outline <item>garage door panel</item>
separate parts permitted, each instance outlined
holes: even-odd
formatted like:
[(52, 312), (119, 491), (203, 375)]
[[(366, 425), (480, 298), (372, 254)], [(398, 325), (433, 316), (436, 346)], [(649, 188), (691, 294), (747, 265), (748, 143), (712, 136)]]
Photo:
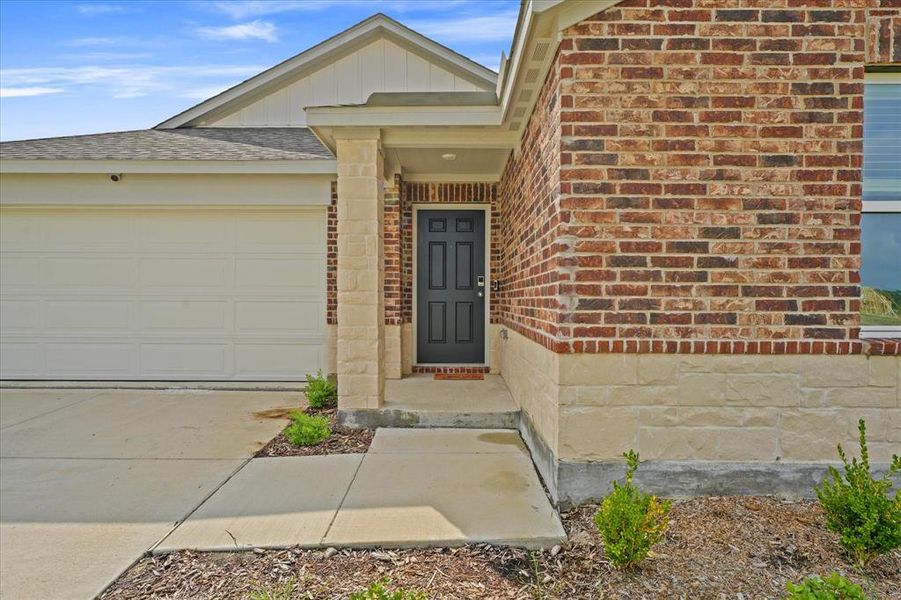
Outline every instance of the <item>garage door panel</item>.
[(86, 257), (72, 258), (51, 256), (44, 259), (44, 277), (41, 282), (46, 289), (61, 288), (67, 289), (74, 288), (126, 289), (132, 287), (134, 262), (131, 258)]
[(187, 298), (183, 300), (168, 301), (164, 300), (143, 302), (140, 307), (141, 317), (141, 328), (146, 331), (151, 331), (159, 333), (167, 332), (201, 333), (226, 331), (228, 323), (227, 319), (228, 303), (223, 301), (200, 301), (193, 299)]
[(27, 342), (4, 341), (0, 346), (0, 362), (6, 370), (16, 374), (20, 377), (40, 376), (43, 370), (42, 354), (40, 344)]
[(40, 302), (33, 300), (0, 300), (0, 331), (10, 332), (29, 331), (34, 329), (40, 326)]
[(181, 374), (204, 375), (214, 378), (224, 377), (228, 372), (227, 361), (229, 348), (228, 344), (145, 344), (140, 347), (141, 372), (147, 375), (164, 374)]
[(320, 305), (313, 302), (285, 301), (236, 301), (235, 306), (235, 332), (240, 333), (270, 333), (276, 331), (281, 331), (300, 334), (308, 333), (324, 333), (324, 320)]
[[(324, 265), (321, 257), (317, 256), (294, 258), (254, 257), (240, 257), (235, 260), (235, 285), (238, 289), (273, 290), (284, 290), (293, 288), (299, 291), (313, 292), (317, 294), (324, 291)], [(315, 274), (315, 282), (311, 281), (311, 274)]]
[[(34, 258), (14, 256), (0, 257), (0, 284), (2, 284), (4, 291), (11, 291), (15, 288), (35, 288), (40, 286), (41, 282), (41, 260), (38, 258)], [(0, 243), (5, 243), (1, 237)]]
[(100, 216), (90, 213), (85, 214), (78, 211), (65, 211), (56, 219), (46, 222), (46, 228), (43, 233), (44, 237), (44, 248), (49, 251), (78, 251), (83, 252), (110, 251), (127, 252), (133, 250), (133, 238), (131, 225), (114, 216)]
[(172, 214), (163, 214), (158, 220), (137, 222), (137, 252), (172, 252), (172, 250), (210, 252), (229, 252), (235, 249), (235, 221), (230, 215), (196, 213), (192, 216), (184, 216), (177, 212)]
[(282, 251), (320, 253), (325, 244), (325, 230), (314, 220), (309, 219), (306, 213), (274, 213), (250, 217), (238, 221), (236, 237), (238, 249), (242, 251), (259, 252)]
[(325, 209), (245, 209), (225, 208), (181, 209), (118, 208), (46, 209), (2, 207), (2, 231), (15, 233), (0, 238), (2, 289), (0, 301), (0, 333), (2, 344), (0, 377), (39, 379), (270, 379), (297, 380), (325, 365)]
[(192, 258), (171, 256), (173, 257), (140, 259), (139, 280), (141, 287), (148, 288), (156, 287), (179, 288), (187, 288), (210, 287), (223, 288), (227, 285), (226, 275), (228, 271), (229, 261), (226, 257), (216, 258)]
[(54, 300), (45, 302), (46, 326), (49, 332), (85, 331), (92, 332), (105, 332), (127, 334), (131, 329), (131, 321), (132, 303), (126, 300), (113, 301), (69, 300)]
[(288, 377), (293, 373), (297, 373), (297, 365), (310, 365), (308, 373), (322, 367), (324, 359), (323, 352), (320, 344), (300, 345), (260, 344), (237, 344), (235, 348), (235, 370), (238, 378), (245, 379), (280, 379)]
[(45, 360), (47, 371), (50, 375), (56, 375), (70, 377), (127, 375), (136, 371), (137, 358), (136, 345), (129, 343), (119, 343), (79, 341), (62, 343), (46, 343), (45, 348)]

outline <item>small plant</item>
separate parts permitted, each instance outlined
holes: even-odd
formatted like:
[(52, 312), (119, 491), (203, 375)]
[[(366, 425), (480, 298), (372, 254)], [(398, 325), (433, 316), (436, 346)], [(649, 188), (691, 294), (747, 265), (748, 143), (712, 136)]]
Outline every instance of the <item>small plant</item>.
[(833, 573), (824, 578), (815, 575), (807, 578), (800, 585), (789, 582), (786, 586), (788, 593), (784, 600), (866, 600), (866, 597), (860, 587), (837, 573)]
[(865, 421), (861, 419), (858, 424), (859, 434), (860, 458), (848, 460), (842, 446), (838, 444), (838, 452), (844, 467), (844, 478), (835, 467), (829, 466), (829, 477), (822, 484), (814, 489), (825, 515), (827, 529), (839, 535), (841, 544), (862, 569), (876, 556), (901, 547), (901, 496), (897, 491), (891, 499), (892, 478), (901, 470), (901, 458), (894, 454), (887, 473), (880, 480), (873, 477), (870, 470), (866, 438)]
[(324, 416), (311, 416), (301, 412), (296, 412), (291, 415), (292, 422), (285, 430), (285, 434), (289, 441), (295, 445), (300, 446), (308, 446), (317, 444), (325, 440), (331, 435), (331, 431), (328, 425), (328, 419)]
[(324, 376), (320, 369), (315, 376), (309, 374), (306, 376), (307, 380), (307, 385), (305, 389), (305, 395), (309, 403), (310, 407), (317, 409), (334, 407), (337, 402), (337, 388), (334, 382), (329, 378)]
[(295, 588), (295, 584), (294, 580), (288, 580), (282, 584), (271, 586), (263, 586), (258, 584), (254, 586), (249, 595), (249, 600), (291, 600)]
[(348, 600), (427, 600), (426, 596), (423, 592), (414, 590), (408, 591), (402, 588), (397, 588), (392, 591), (388, 589), (389, 582), (384, 579), (372, 583), (369, 587), (364, 590), (353, 593)]
[(613, 565), (618, 568), (629, 568), (639, 563), (649, 554), (651, 547), (661, 540), (668, 527), (667, 516), (671, 506), (670, 502), (642, 492), (633, 483), (633, 477), (639, 463), (639, 455), (631, 450), (623, 455), (627, 463), (626, 480), (624, 485), (614, 482), (614, 489), (602, 502), (594, 517), (594, 521), (603, 540), (605, 553)]

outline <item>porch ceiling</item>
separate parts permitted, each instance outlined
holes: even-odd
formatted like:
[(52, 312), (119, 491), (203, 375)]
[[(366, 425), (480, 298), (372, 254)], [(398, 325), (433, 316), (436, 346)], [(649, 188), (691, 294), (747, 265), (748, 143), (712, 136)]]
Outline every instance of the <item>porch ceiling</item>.
[[(498, 180), (509, 155), (510, 149), (494, 148), (479, 148), (452, 146), (431, 148), (393, 147), (385, 147), (386, 172), (402, 172), (406, 181), (439, 181), (443, 182), (464, 181), (482, 182)], [(454, 155), (453, 159), (444, 158), (449, 155)]]

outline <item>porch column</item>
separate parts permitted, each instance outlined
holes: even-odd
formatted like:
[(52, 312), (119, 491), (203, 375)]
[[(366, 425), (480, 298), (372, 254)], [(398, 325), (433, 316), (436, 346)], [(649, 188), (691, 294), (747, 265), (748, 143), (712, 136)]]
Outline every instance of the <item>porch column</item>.
[(379, 129), (353, 129), (335, 133), (338, 167), (337, 198), (337, 373), (340, 410), (378, 409), (383, 401), (385, 340), (384, 321), (383, 208), (384, 204), (383, 160)]

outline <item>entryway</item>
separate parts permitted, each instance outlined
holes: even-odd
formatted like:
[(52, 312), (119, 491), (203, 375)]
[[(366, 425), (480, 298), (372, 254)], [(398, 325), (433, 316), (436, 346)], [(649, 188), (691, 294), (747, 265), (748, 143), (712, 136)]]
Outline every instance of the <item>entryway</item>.
[(486, 360), (485, 341), (486, 308), (488, 300), (486, 253), (486, 214), (484, 210), (442, 209), (428, 209), (416, 210), (416, 313), (414, 319), (416, 327), (416, 363), (422, 365), (449, 364), (484, 364)]

